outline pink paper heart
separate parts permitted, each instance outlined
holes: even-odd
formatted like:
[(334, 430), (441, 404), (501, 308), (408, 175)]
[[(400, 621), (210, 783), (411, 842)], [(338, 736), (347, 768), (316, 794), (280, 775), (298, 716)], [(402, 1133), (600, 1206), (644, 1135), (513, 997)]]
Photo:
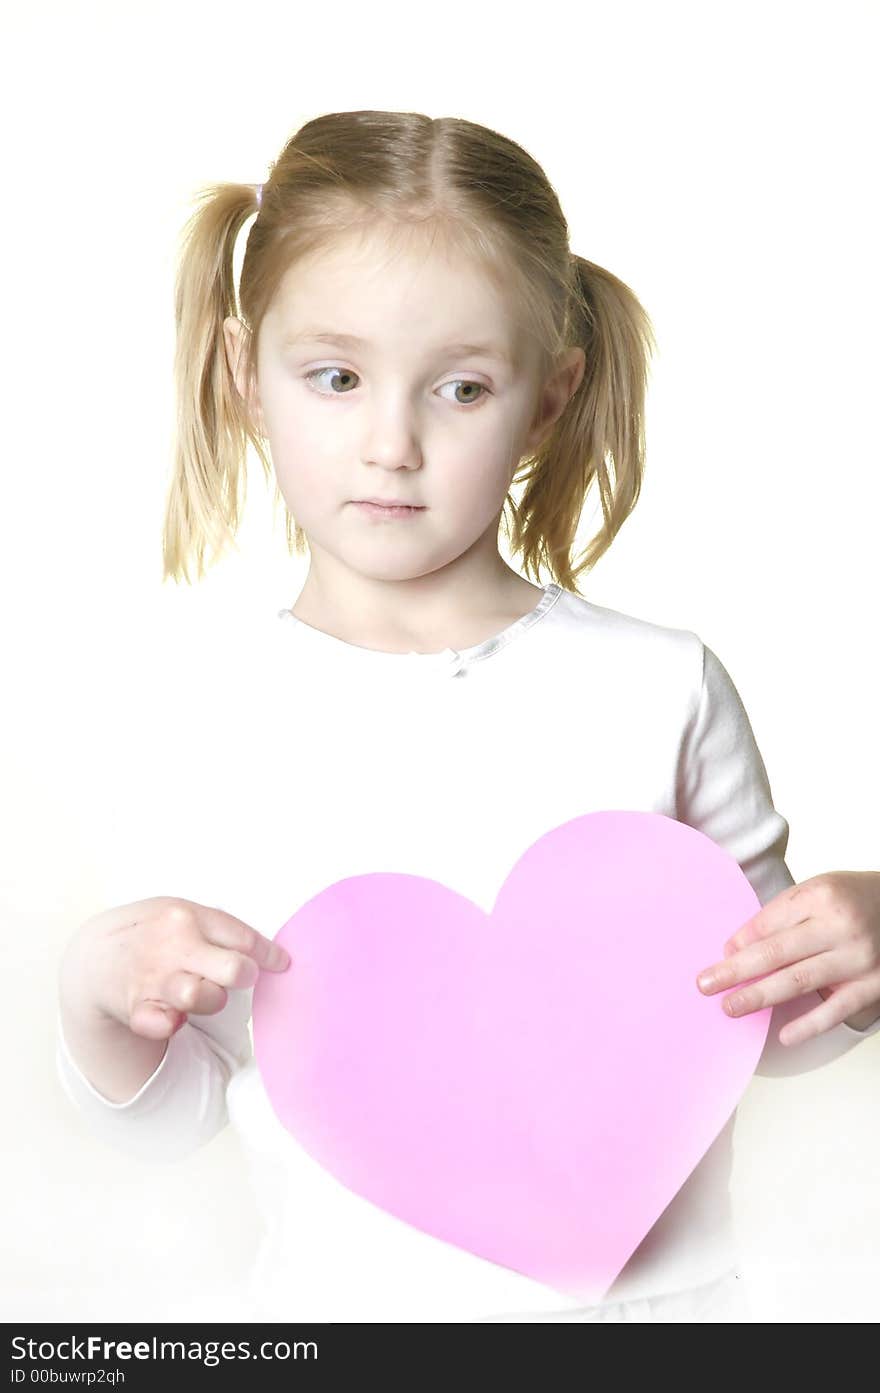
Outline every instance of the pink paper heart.
[(733, 1019), (695, 986), (698, 972), (721, 957), (724, 941), (761, 907), (738, 863), (707, 836), (662, 814), (606, 810), (576, 818), (544, 834), (518, 860), (500, 889), (491, 915), (438, 881), (384, 871), (333, 883), (301, 907), (274, 937), (293, 957), (285, 974), (261, 973), (252, 998), (255, 1057), (273, 1110), (302, 1147), (348, 1189), (421, 1230), (587, 1302), (599, 1301), (734, 1111), (762, 1054), (772, 1009)]

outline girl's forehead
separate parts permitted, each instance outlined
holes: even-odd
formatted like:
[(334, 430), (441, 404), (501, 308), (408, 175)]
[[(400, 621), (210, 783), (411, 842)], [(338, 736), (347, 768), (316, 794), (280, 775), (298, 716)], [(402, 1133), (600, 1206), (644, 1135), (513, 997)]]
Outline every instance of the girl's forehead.
[(425, 224), (396, 226), (388, 233), (374, 227), (349, 229), (290, 265), (282, 277), (268, 313), (274, 329), (283, 340), (337, 336), (371, 340), (382, 336), (382, 321), (412, 294), (414, 304), (420, 302), (430, 322), (420, 326), (421, 311), (413, 318), (412, 335), (445, 344), (495, 344), (498, 356), (517, 366), (524, 355), (523, 339), (531, 337), (516, 301), (511, 279), (496, 262), (490, 262), (462, 237), (457, 237), (444, 228), (434, 236)]
[(282, 296), (310, 287), (331, 289), (343, 285), (353, 288), (394, 277), (410, 279), (415, 283), (420, 280), (441, 279), (446, 282), (475, 283), (494, 289), (484, 263), (463, 253), (457, 255), (445, 248), (408, 246), (364, 245), (358, 243), (349, 246), (337, 244), (310, 254), (291, 265), (282, 276), (279, 291)]
[(501, 274), (501, 258), (482, 233), (452, 218), (439, 216), (432, 217), (393, 219), (389, 217), (372, 216), (326, 232), (320, 245), (312, 249), (289, 269), (289, 279), (299, 279), (301, 273), (350, 274), (392, 270), (397, 266), (405, 270), (411, 266), (435, 268), (439, 271), (485, 276)]
[(442, 257), (435, 259), (408, 255), (393, 259), (347, 258), (343, 252), (311, 259), (289, 268), (282, 278), (274, 300), (272, 317), (282, 332), (304, 334), (309, 328), (322, 337), (335, 329), (354, 338), (360, 331), (354, 323), (363, 320), (370, 334), (402, 304), (422, 305), (412, 324), (415, 333), (422, 313), (430, 322), (429, 328), (456, 340), (482, 342), (486, 337), (503, 338), (515, 331), (513, 306), (503, 290), (479, 268), (465, 264), (455, 265)]

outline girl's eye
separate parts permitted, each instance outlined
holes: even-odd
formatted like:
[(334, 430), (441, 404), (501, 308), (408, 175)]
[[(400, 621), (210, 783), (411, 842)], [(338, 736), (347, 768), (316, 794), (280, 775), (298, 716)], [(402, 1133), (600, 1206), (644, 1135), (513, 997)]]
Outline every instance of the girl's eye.
[[(305, 380), (309, 382), (325, 374), (332, 373), (338, 374), (342, 378), (352, 378), (358, 376), (350, 370), (330, 366), (305, 373)], [(483, 384), (471, 380), (460, 379), (445, 383), (444, 387), (457, 387), (461, 386), (472, 392), (477, 387), (482, 395), (490, 394), (488, 388)], [(482, 397), (473, 395), (457, 403), (465, 406), (474, 401), (479, 401)], [(347, 393), (343, 391), (327, 393), (313, 387), (321, 395), (342, 395)]]

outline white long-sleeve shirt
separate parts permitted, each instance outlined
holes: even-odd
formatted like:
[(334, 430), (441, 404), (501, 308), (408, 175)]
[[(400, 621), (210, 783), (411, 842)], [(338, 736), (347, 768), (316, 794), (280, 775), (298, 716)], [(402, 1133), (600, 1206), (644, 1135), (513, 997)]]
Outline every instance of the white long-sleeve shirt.
[[(701, 830), (736, 859), (763, 905), (794, 882), (784, 859), (790, 827), (773, 805), (767, 774), (741, 699), (721, 661), (694, 632), (657, 625), (587, 601), (553, 584), (537, 594), (536, 608), (490, 639), (458, 652), (391, 654), (346, 643), (282, 611), (262, 617), (223, 646), (192, 654), (192, 670), (176, 667), (154, 696), (165, 752), (125, 767), (130, 806), (116, 806), (102, 836), (108, 906), (166, 893), (227, 910), (272, 938), (298, 907), (335, 881), (381, 869), (436, 879), (489, 911), (517, 857), (548, 830), (591, 811), (626, 809), (661, 813)], [(64, 1089), (98, 1138), (123, 1152), (158, 1161), (184, 1157), (231, 1123), (244, 1150), (266, 1228), (242, 1318), (346, 1321), (536, 1319), (578, 1307), (558, 1291), (422, 1232), (349, 1190), (307, 1154), (276, 1117), (253, 1055), (250, 1022), (252, 991), (231, 991), (223, 1011), (194, 1015), (173, 1035), (153, 1076), (124, 1104), (106, 1100), (73, 1062), (58, 1019), (57, 1066)], [(606, 1293), (603, 1304), (689, 1289), (713, 1280), (737, 1264), (729, 1195), (734, 1113)], [(880, 1029), (856, 1030), (844, 1024), (795, 1047), (777, 1043), (783, 1024), (820, 1003), (814, 992), (774, 1008), (758, 1074), (798, 1074), (834, 1059)], [(253, 680), (227, 701), (223, 672), (244, 662)]]

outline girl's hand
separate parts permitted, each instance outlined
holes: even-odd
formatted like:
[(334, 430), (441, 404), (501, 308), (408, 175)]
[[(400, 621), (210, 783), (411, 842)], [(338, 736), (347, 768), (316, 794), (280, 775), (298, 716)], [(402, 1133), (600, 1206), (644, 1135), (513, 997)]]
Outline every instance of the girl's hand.
[(229, 990), (253, 987), (261, 968), (283, 971), (291, 961), (285, 950), (230, 913), (175, 897), (155, 897), (107, 910), (82, 923), (65, 950), (60, 973), (61, 994), (69, 1009), (83, 1016), (98, 1016), (118, 1021), (134, 1033), (152, 1039), (168, 1038), (187, 1021), (187, 1013), (214, 1014), (225, 1006)]
[(728, 1015), (738, 1016), (792, 999), (807, 992), (818, 991), (825, 1003), (788, 1024), (779, 1036), (780, 1044), (791, 1046), (843, 1023), (863, 1030), (880, 1016), (880, 873), (842, 871), (822, 874), (782, 891), (739, 929), (724, 946), (725, 960), (699, 975), (696, 985), (708, 995), (746, 981), (752, 984), (723, 1001)]

